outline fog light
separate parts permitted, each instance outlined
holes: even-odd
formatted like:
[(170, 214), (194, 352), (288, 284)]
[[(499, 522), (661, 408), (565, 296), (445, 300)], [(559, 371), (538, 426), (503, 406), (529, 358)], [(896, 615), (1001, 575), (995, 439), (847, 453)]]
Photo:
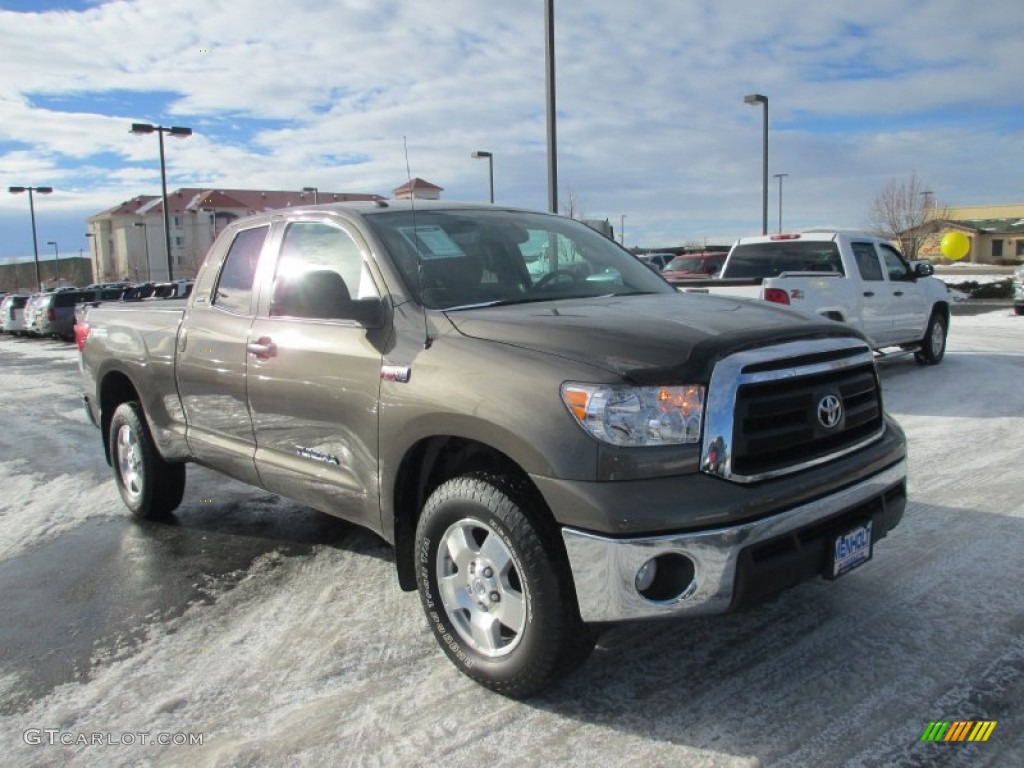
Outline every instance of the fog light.
[(650, 559), (638, 570), (635, 580), (635, 585), (638, 592), (643, 593), (651, 587), (657, 574), (657, 563), (656, 559)]
[(665, 553), (647, 561), (638, 571), (635, 580), (637, 591), (643, 598), (655, 602), (666, 602), (684, 599), (692, 595), (697, 589), (695, 564), (689, 557), (675, 553)]

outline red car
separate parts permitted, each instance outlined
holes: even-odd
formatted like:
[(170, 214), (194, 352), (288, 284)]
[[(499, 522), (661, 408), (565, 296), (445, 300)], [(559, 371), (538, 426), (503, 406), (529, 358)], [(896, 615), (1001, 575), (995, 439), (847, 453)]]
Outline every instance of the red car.
[(678, 256), (666, 265), (660, 274), (667, 280), (672, 280), (694, 278), (704, 278), (712, 276), (721, 270), (723, 264), (728, 254), (726, 251), (712, 251), (708, 252), (691, 253)]

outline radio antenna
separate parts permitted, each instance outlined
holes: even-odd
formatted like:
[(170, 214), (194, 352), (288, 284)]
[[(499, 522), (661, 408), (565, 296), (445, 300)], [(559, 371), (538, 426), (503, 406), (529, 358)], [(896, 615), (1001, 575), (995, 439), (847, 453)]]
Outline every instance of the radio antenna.
[(403, 134), (403, 144), (407, 174), (408, 187), (413, 229), (413, 239), (417, 262), (417, 276), (419, 299), (421, 307), (424, 326), (424, 349), (429, 349), (432, 345), (432, 339), (429, 334), (428, 317), (424, 300), (423, 257), (421, 253), (416, 219), (415, 196), (413, 189), (407, 142), (407, 138)]

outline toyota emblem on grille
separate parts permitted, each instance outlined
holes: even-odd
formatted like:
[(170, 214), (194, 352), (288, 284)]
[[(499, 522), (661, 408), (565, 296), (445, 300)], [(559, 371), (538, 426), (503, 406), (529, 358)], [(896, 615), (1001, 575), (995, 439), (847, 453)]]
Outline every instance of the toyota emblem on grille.
[(817, 407), (817, 418), (821, 425), (827, 429), (834, 429), (839, 425), (842, 419), (842, 403), (838, 396), (834, 394), (828, 394), (821, 398)]

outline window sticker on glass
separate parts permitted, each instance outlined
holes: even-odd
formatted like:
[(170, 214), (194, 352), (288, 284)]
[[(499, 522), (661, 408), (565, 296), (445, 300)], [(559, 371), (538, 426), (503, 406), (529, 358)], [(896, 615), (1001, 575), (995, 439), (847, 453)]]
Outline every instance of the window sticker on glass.
[(397, 229), (402, 235), (424, 260), (465, 257), (465, 253), (451, 238), (443, 228), (437, 225), (427, 225), (415, 227), (401, 227)]

